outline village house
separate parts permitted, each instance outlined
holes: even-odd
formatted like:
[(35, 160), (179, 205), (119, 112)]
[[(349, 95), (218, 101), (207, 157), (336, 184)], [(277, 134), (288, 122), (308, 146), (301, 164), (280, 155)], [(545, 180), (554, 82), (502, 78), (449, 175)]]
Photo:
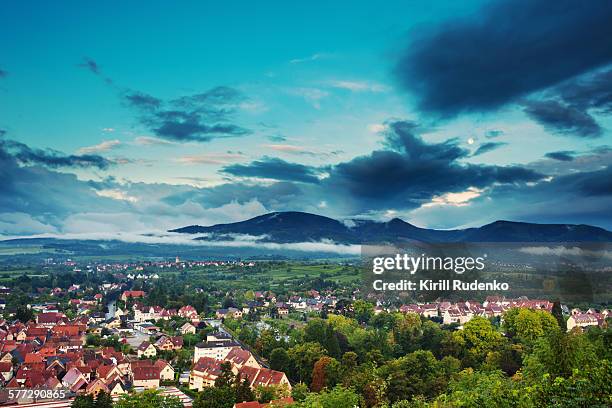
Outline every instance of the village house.
[(186, 334), (195, 334), (196, 332), (196, 327), (192, 324), (188, 322), (186, 322), (181, 326), (179, 330), (181, 334), (185, 335)]
[(598, 318), (592, 314), (584, 313), (579, 314), (575, 314), (570, 316), (567, 321), (567, 331), (570, 331), (576, 327), (582, 328), (592, 326), (596, 326), (600, 325), (600, 320), (596, 319)]
[(159, 350), (180, 350), (183, 346), (183, 338), (180, 336), (166, 336), (162, 335), (155, 343), (154, 346)]
[(124, 302), (127, 302), (129, 298), (130, 299), (134, 300), (135, 299), (144, 298), (145, 296), (145, 292), (140, 290), (134, 290), (132, 291), (124, 291), (121, 296), (121, 300)]
[(157, 354), (156, 348), (149, 342), (147, 341), (143, 341), (139, 346), (137, 349), (137, 355), (139, 358), (144, 357), (148, 358), (153, 357), (155, 357)]

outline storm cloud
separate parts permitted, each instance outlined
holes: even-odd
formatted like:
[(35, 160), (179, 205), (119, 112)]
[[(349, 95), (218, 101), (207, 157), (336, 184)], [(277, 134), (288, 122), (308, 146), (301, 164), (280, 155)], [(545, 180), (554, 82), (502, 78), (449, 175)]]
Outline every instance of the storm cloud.
[(612, 3), (606, 0), (579, 2), (571, 0), (548, 1), (544, 0), (504, 0), (487, 3), (477, 14), (436, 25), (429, 29), (420, 27), (411, 34), (412, 40), (400, 57), (395, 70), (400, 87), (414, 94), (422, 111), (446, 117), (469, 111), (489, 111), (532, 93), (558, 84), (565, 80), (612, 62), (612, 48), (604, 38), (612, 38)]
[(331, 168), (329, 177), (324, 180), (323, 186), (338, 195), (344, 200), (351, 198), (360, 211), (384, 208), (415, 208), (429, 201), (434, 197), (451, 192), (461, 192), (471, 187), (484, 188), (496, 183), (507, 184), (533, 182), (543, 179), (544, 175), (532, 170), (518, 166), (506, 166), (480, 165), (465, 163), (461, 160), (470, 156), (470, 152), (460, 146), (456, 138), (439, 143), (427, 143), (419, 135), (419, 126), (412, 122), (400, 121), (389, 124), (389, 130), (386, 135), (386, 149), (375, 151), (368, 155), (355, 158), (350, 161), (338, 164)]
[(284, 181), (293, 181), (297, 182), (318, 184), (320, 180), (319, 178), (320, 172), (317, 168), (296, 163), (291, 163), (278, 158), (266, 157), (260, 160), (254, 161), (248, 164), (235, 164), (224, 167), (221, 172), (240, 177), (251, 177)]
[(106, 169), (113, 163), (102, 156), (93, 154), (73, 155), (66, 155), (60, 152), (49, 149), (40, 149), (32, 148), (23, 143), (11, 140), (3, 139), (0, 142), (0, 155), (13, 158), (18, 162), (24, 164), (29, 164), (40, 165), (52, 168), (64, 167), (81, 168), (91, 168)]
[(545, 154), (545, 157), (555, 160), (568, 162), (569, 161), (573, 161), (576, 153), (575, 151), (558, 151), (554, 152), (550, 152)]
[(526, 101), (524, 110), (527, 115), (550, 131), (554, 133), (565, 135), (574, 135), (586, 138), (592, 138), (601, 136), (602, 129), (595, 119), (587, 112), (565, 104), (556, 100), (547, 100), (535, 101)]

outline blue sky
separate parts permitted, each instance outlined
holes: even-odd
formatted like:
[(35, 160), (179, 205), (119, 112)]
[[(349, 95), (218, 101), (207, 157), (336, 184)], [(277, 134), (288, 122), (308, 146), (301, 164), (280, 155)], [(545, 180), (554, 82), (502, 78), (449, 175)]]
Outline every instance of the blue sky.
[(67, 234), (160, 230), (195, 223), (204, 224), (234, 221), (269, 211), (303, 210), (341, 218), (360, 217), (387, 219), (398, 216), (419, 226), (446, 228), (479, 225), (499, 219), (538, 222), (590, 223), (612, 229), (611, 171), (612, 51), (609, 46), (612, 6), (603, 0), (588, 3), (507, 0), (499, 1), (392, 1), (382, 5), (371, 2), (185, 2), (172, 6), (164, 2), (13, 2), (3, 5), (0, 54), (0, 157), (1, 161), (0, 235)]

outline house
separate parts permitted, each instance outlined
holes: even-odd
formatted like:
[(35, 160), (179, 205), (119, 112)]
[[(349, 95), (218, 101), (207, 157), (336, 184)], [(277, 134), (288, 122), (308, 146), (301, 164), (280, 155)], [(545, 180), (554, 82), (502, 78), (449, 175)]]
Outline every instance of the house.
[(84, 374), (80, 370), (75, 367), (69, 369), (62, 379), (62, 383), (64, 387), (69, 388), (72, 392), (76, 392), (82, 388), (87, 384), (87, 380)]
[(88, 384), (84, 392), (95, 397), (100, 393), (103, 392), (109, 394), (110, 394), (110, 391), (104, 380), (97, 378), (99, 379), (95, 379), (90, 383)]
[(183, 338), (180, 336), (172, 336), (174, 337), (166, 336), (162, 336), (155, 342), (154, 346), (159, 350), (177, 350), (182, 349), (183, 345)]
[[(189, 389), (201, 391), (206, 387), (214, 386), (215, 380), (221, 373), (221, 365), (224, 361), (208, 357), (201, 357), (194, 365), (190, 373), (189, 384)], [(232, 365), (232, 371), (234, 374), (238, 374), (238, 369)]]
[(286, 386), (288, 390), (291, 390), (291, 385), (285, 373), (278, 371), (259, 367), (243, 366), (238, 373), (240, 379), (247, 379), (250, 383), (251, 388), (254, 389), (260, 386)]
[(63, 313), (53, 312), (44, 312), (46, 313), (41, 313), (36, 316), (36, 323), (42, 327), (51, 328), (67, 320), (65, 315)]
[(230, 341), (220, 341), (216, 340), (214, 341), (209, 341), (197, 343), (194, 348), (194, 362), (198, 361), (203, 357), (211, 358), (219, 360), (223, 360), (229, 353), (234, 347), (239, 347), (240, 345), (232, 340)]
[(173, 367), (167, 362), (165, 360), (159, 359), (155, 362), (155, 366), (158, 370), (159, 368), (160, 376), (160, 380), (163, 381), (174, 381), (175, 375), (175, 371)]
[(144, 291), (140, 290), (135, 290), (131, 291), (124, 291), (122, 294), (121, 299), (123, 302), (127, 302), (127, 300), (131, 298), (132, 299), (142, 298), (146, 297)]
[(243, 402), (234, 404), (232, 408), (256, 408), (277, 407), (281, 407), (291, 405), (295, 402), (292, 397), (287, 397), (277, 400), (273, 400), (268, 403), (260, 403), (257, 401)]
[(196, 332), (196, 327), (190, 323), (188, 322), (187, 322), (181, 326), (179, 330), (183, 335), (188, 334), (195, 334)]
[(240, 310), (236, 308), (231, 307), (227, 309), (218, 309), (216, 312), (216, 316), (218, 319), (231, 318), (237, 319), (242, 318), (243, 314), (244, 313)]
[(4, 380), (8, 382), (13, 376), (13, 367), (11, 362), (7, 362), (0, 362), (0, 375)]
[(584, 328), (590, 326), (596, 326), (600, 325), (600, 322), (595, 315), (586, 313), (582, 313), (580, 314), (574, 314), (569, 317), (567, 321), (567, 331), (571, 331), (573, 328), (578, 327)]
[(155, 348), (151, 343), (147, 341), (143, 341), (139, 346), (137, 350), (137, 354), (139, 358), (144, 357), (155, 357), (157, 353)]
[(194, 307), (190, 305), (188, 305), (181, 307), (178, 311), (178, 315), (181, 317), (192, 320), (196, 320), (198, 319), (198, 315), (197, 311)]
[(160, 371), (157, 367), (151, 366), (145, 367), (136, 367), (132, 368), (132, 381), (134, 387), (142, 387), (146, 389), (155, 389), (159, 388), (160, 384)]
[(225, 356), (224, 360), (231, 363), (239, 369), (245, 365), (253, 367), (261, 368), (261, 366), (250, 351), (243, 349), (239, 347), (235, 347), (230, 350), (230, 352)]

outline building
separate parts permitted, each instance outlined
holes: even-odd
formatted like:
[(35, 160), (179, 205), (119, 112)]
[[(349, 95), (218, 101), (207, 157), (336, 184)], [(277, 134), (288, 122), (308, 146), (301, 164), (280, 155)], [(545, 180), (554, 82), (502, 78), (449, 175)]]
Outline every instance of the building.
[(157, 353), (155, 348), (151, 343), (147, 341), (143, 341), (140, 345), (137, 350), (137, 354), (139, 358), (144, 357), (148, 358), (153, 357), (155, 357)]
[(595, 315), (586, 313), (582, 313), (580, 314), (575, 314), (570, 316), (567, 321), (567, 331), (571, 331), (574, 327), (580, 327), (582, 328), (592, 326), (597, 326), (601, 324)]

